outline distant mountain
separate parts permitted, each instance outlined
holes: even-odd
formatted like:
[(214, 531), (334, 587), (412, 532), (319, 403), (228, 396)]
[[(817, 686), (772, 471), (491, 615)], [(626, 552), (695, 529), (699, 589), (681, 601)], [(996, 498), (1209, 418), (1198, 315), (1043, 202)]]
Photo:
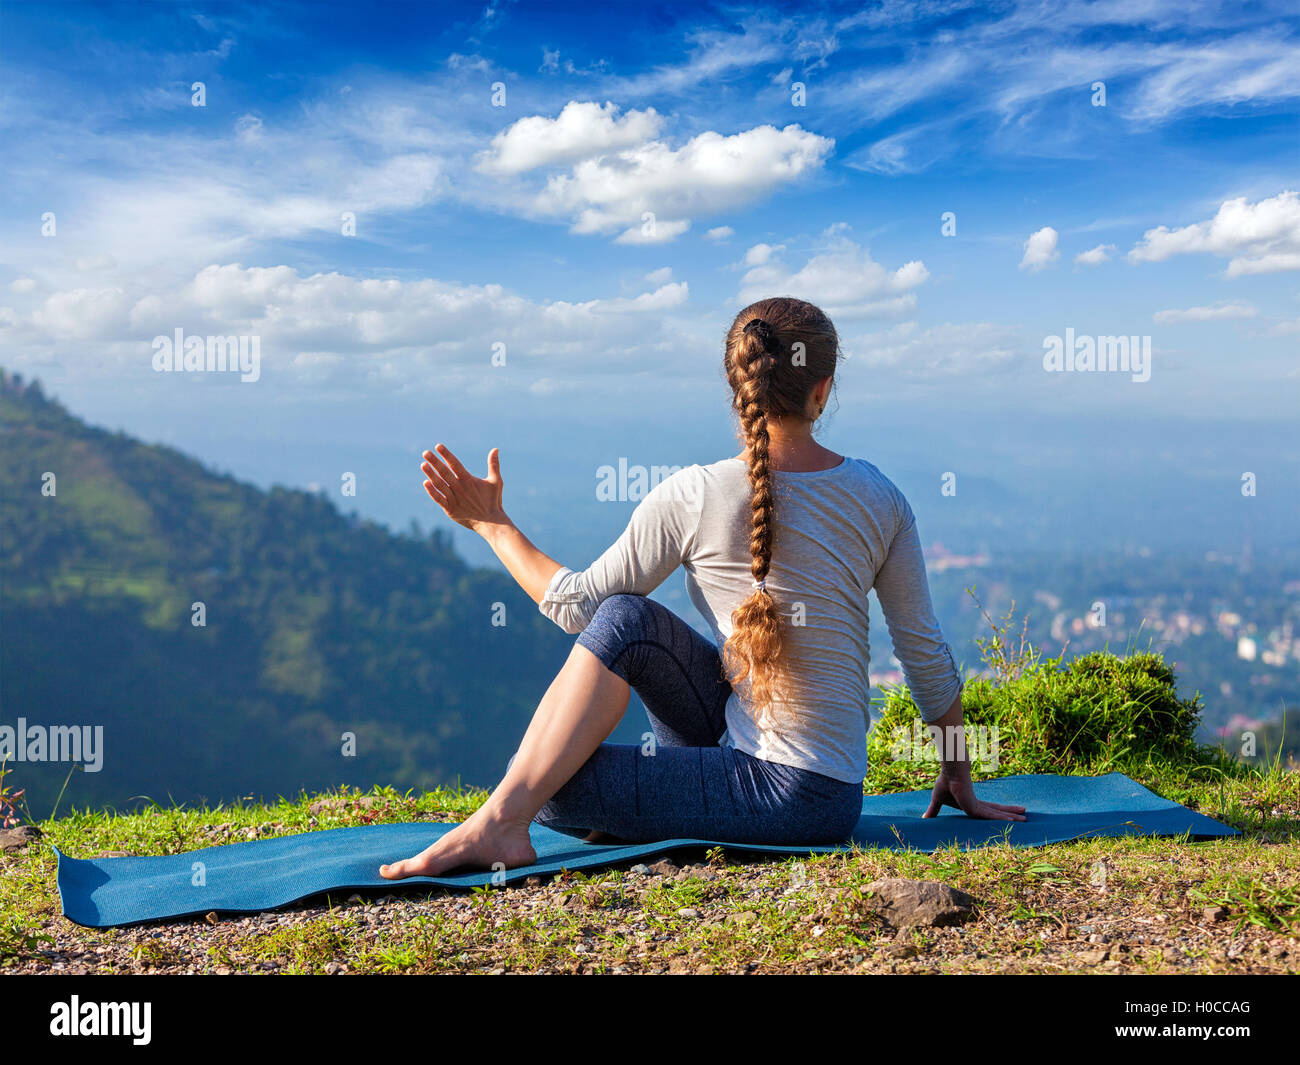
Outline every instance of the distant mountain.
[[(448, 535), (400, 535), (341, 512), (322, 496), (278, 487), (266, 492), (214, 473), (178, 451), (86, 425), (32, 384), (0, 371), (0, 750), (7, 734), (28, 754), (33, 730), (102, 725), (102, 766), (98, 772), (73, 771), (62, 804), (126, 804), (133, 796), (207, 802), (247, 795), (271, 797), (346, 783), (419, 787), (454, 781), (490, 786), (498, 781), (538, 700), (572, 644), (503, 573), (470, 568), (452, 551)], [(9, 760), (11, 787), (26, 787), (34, 814), (45, 817), (69, 774), (70, 763)], [(355, 755), (345, 753), (346, 734), (355, 735)]]

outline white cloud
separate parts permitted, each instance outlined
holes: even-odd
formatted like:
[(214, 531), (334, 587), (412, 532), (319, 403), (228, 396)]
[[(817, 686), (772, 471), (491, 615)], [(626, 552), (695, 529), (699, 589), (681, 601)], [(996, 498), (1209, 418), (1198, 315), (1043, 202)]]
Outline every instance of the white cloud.
[(260, 117), (253, 115), (243, 115), (236, 121), (235, 130), (237, 139), (245, 143), (252, 143), (260, 140), (263, 134), (264, 126)]
[(882, 331), (841, 338), (841, 344), (846, 357), (879, 370), (892, 370), (905, 377), (934, 377), (950, 375), (969, 375), (976, 371), (1009, 367), (1022, 351), (1015, 334), (1009, 327), (987, 322), (947, 323), (923, 329), (910, 320)]
[(1157, 312), (1153, 316), (1155, 321), (1162, 324), (1169, 324), (1185, 322), (1200, 322), (1216, 320), (1254, 318), (1258, 313), (1258, 309), (1248, 303), (1237, 302), (1233, 303), (1222, 303), (1212, 306), (1199, 306), (1183, 309), (1170, 309)]
[(908, 156), (908, 146), (909, 134), (903, 133), (882, 139), (852, 153), (844, 161), (848, 167), (889, 175), (901, 174), (917, 167), (912, 166)]
[(90, 340), (106, 335), (120, 335), (126, 330), (131, 300), (122, 288), (96, 288), (82, 288), (56, 292), (47, 297), (41, 306), (34, 311), (31, 317), (32, 324), (52, 338), (59, 340)]
[(75, 270), (84, 273), (103, 272), (111, 269), (117, 265), (116, 259), (109, 255), (90, 255), (77, 257), (73, 264)]
[(798, 270), (789, 269), (780, 259), (781, 246), (756, 245), (746, 254), (745, 265), (749, 267), (742, 279), (738, 301), (745, 303), (771, 296), (788, 294), (817, 304), (831, 317), (848, 318), (892, 316), (907, 312), (917, 304), (914, 290), (928, 279), (929, 273), (921, 260), (910, 261), (892, 271), (875, 261), (867, 250), (849, 239), (842, 237), (831, 241), (826, 251), (814, 255)]
[(604, 84), (611, 95), (626, 99), (716, 91), (716, 87), (734, 75), (745, 75), (762, 64), (787, 62), (792, 54), (808, 50), (800, 38), (799, 20), (773, 21), (760, 14), (736, 13), (734, 23), (740, 30), (701, 28), (689, 30), (689, 38), (693, 46), (685, 63), (665, 64), (631, 76), (608, 79)]
[(648, 284), (656, 286), (666, 284), (672, 280), (673, 271), (671, 267), (666, 266), (644, 275), (644, 281)]
[(1176, 255), (1206, 253), (1230, 258), (1225, 276), (1232, 277), (1300, 269), (1300, 195), (1290, 190), (1252, 204), (1242, 197), (1223, 202), (1212, 219), (1175, 229), (1162, 226), (1145, 231), (1141, 242), (1127, 254), (1131, 262), (1164, 261)]
[(593, 102), (570, 101), (555, 119), (538, 116), (523, 117), (494, 137), (489, 148), (480, 156), (476, 167), (484, 173), (514, 175), (542, 167), (564, 165), (599, 156), (610, 151), (639, 145), (656, 137), (662, 128), (662, 118), (651, 108), (644, 111), (631, 110), (619, 118), (619, 108), (611, 102), (600, 105)]
[(10, 282), (9, 286), (12, 292), (22, 294), (32, 293), (37, 288), (37, 282), (31, 278), (18, 278)]
[(264, 361), (319, 371), (381, 356), (396, 360), (435, 357), (446, 366), (483, 367), (495, 341), (506, 342), (511, 360), (550, 357), (553, 371), (590, 367), (594, 351), (630, 352), (662, 342), (675, 328), (662, 315), (687, 304), (690, 292), (685, 282), (668, 282), (632, 297), (600, 298), (583, 301), (530, 301), (497, 285), (460, 284), (431, 279), (408, 281), (350, 276), (334, 272), (304, 276), (290, 266), (252, 267), (208, 265), (179, 288), (159, 292), (141, 284), (131, 291), (115, 288), (67, 290), (50, 295), (30, 313), (10, 323), (18, 338), (31, 347), (75, 341), (81, 353), (89, 340), (129, 364), (146, 365), (151, 340), (180, 328), (192, 335), (258, 335)]
[(765, 243), (759, 243), (747, 250), (744, 260), (745, 266), (753, 266), (760, 265), (769, 261), (773, 255), (784, 249), (784, 245), (773, 246)]
[(644, 215), (653, 215), (656, 229), (666, 226), (672, 236), (684, 231), (692, 216), (734, 210), (770, 194), (821, 167), (835, 143), (793, 124), (780, 129), (765, 124), (730, 136), (707, 130), (676, 149), (660, 139), (576, 163), (570, 174), (552, 176), (533, 200), (532, 207), (541, 214), (572, 218), (572, 231), (581, 234), (603, 234), (622, 229), (624, 241), (637, 241), (630, 231), (644, 224)]
[(1116, 250), (1116, 246), (1112, 244), (1102, 244), (1080, 253), (1074, 257), (1074, 263), (1087, 266), (1097, 265), (1109, 261), (1112, 253)]
[(618, 244), (639, 244), (643, 245), (667, 243), (686, 232), (690, 226), (689, 220), (663, 221), (651, 217), (639, 225), (630, 227), (619, 235), (614, 242)]
[(1047, 226), (1033, 233), (1024, 243), (1024, 253), (1018, 268), (1034, 271), (1042, 270), (1059, 259), (1058, 242), (1058, 233), (1053, 227)]
[[(1063, 0), (1055, 4), (1015, 3), (994, 6), (944, 0), (937, 4), (887, 3), (871, 16), (846, 18), (835, 26), (843, 47), (867, 46), (877, 58), (865, 70), (846, 65), (817, 85), (821, 105), (845, 121), (876, 123), (902, 116), (902, 127), (849, 155), (846, 165), (886, 174), (913, 172), (965, 149), (974, 134), (991, 150), (1074, 156), (1095, 134), (1090, 85), (1100, 80), (1109, 87), (1107, 118), (1134, 132), (1193, 113), (1221, 114), (1231, 109), (1275, 107), (1300, 97), (1300, 64), (1295, 63), (1295, 36), (1281, 10), (1218, 3), (1190, 6), (1180, 0)], [(961, 33), (918, 33), (918, 26), (954, 15), (963, 11)], [(971, 84), (980, 84), (986, 91), (970, 93)]]
[(734, 228), (727, 226), (720, 226), (709, 229), (704, 233), (705, 238), (714, 241), (721, 241), (729, 238), (734, 235)]

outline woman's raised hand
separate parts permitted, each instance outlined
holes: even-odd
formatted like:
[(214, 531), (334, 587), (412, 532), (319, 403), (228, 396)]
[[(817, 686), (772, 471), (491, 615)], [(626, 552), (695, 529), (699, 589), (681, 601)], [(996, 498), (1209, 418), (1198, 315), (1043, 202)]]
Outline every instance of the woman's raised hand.
[(493, 448), (488, 455), (488, 474), (486, 479), (474, 477), (445, 445), (437, 444), (434, 451), (424, 451), (421, 469), (425, 476), (424, 489), (452, 520), (468, 528), (477, 530), (480, 525), (502, 524), (507, 520), (502, 506), (503, 484), (500, 472), (499, 449)]

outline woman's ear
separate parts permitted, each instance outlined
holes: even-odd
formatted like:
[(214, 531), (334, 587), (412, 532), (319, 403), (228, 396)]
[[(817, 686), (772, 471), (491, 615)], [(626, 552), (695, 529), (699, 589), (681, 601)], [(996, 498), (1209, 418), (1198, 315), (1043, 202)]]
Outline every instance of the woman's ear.
[(833, 376), (828, 376), (816, 385), (815, 392), (819, 407), (823, 407), (828, 403), (833, 383)]

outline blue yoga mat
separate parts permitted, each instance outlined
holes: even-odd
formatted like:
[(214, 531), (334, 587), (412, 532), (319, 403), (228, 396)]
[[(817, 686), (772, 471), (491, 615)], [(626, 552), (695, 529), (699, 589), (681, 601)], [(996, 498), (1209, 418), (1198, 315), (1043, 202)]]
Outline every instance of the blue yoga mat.
[[(378, 876), (378, 866), (416, 854), (455, 825), (420, 822), (334, 829), (213, 847), (176, 855), (76, 860), (58, 851), (58, 883), (64, 916), (83, 926), (106, 927), (206, 913), (252, 913), (272, 909), (320, 893), (426, 884), (466, 889), (494, 882), (491, 871), (389, 881)], [(851, 840), (842, 845), (800, 846), (736, 844), (715, 840), (673, 839), (643, 844), (593, 844), (535, 825), (530, 829), (537, 862), (497, 874), (497, 884), (568, 870), (587, 870), (640, 860), (685, 847), (721, 845), (739, 851), (802, 855), (878, 847), (929, 852), (952, 843), (968, 849), (1004, 841), (1014, 846), (1034, 846), (1092, 836), (1188, 834), (1197, 839), (1238, 835), (1238, 831), (1158, 796), (1120, 773), (1098, 777), (1021, 774), (975, 784), (977, 795), (988, 801), (1025, 805), (1027, 822), (978, 821), (950, 808), (931, 820), (920, 817), (929, 803), (929, 790), (864, 797), (861, 818)]]

